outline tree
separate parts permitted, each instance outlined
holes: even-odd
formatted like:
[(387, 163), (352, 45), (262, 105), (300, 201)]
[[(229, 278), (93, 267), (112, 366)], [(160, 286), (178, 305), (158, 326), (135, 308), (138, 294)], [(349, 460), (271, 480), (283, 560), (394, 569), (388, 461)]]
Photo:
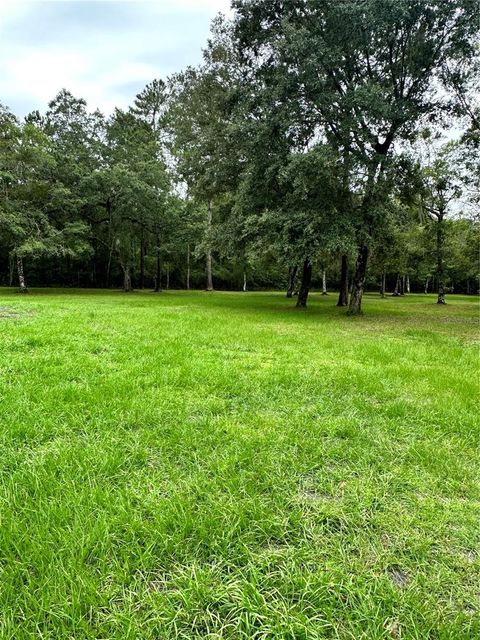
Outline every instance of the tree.
[[(125, 112), (117, 109), (107, 124), (106, 143), (102, 168), (90, 174), (82, 183), (84, 192), (90, 194), (88, 205), (97, 224), (106, 224), (107, 234), (104, 244), (109, 247), (110, 257), (115, 254), (123, 275), (123, 289), (128, 292), (133, 288), (132, 277), (137, 259), (137, 251), (143, 252), (145, 234), (152, 235), (157, 244), (156, 251), (159, 256), (161, 249), (161, 240), (169, 195), (170, 186), (165, 164), (163, 160), (155, 130), (149, 123), (135, 115), (133, 111)], [(161, 285), (157, 276), (156, 288)]]
[(206, 290), (213, 290), (212, 262), (214, 222), (219, 201), (231, 189), (238, 171), (238, 155), (229, 132), (232, 93), (235, 89), (235, 78), (230, 35), (228, 26), (220, 16), (214, 21), (211, 38), (205, 51), (203, 64), (196, 68), (190, 67), (170, 79), (170, 103), (168, 119), (171, 136), (171, 149), (180, 181), (186, 185), (188, 196), (205, 205), (206, 217), (203, 242), (206, 264)]
[(63, 224), (80, 219), (91, 228), (90, 240), (93, 250), (89, 255), (90, 283), (97, 284), (96, 275), (102, 259), (101, 252), (103, 248), (98, 237), (98, 225), (87, 203), (92, 194), (85, 190), (85, 184), (94, 173), (102, 169), (105, 155), (105, 119), (99, 111), (90, 112), (85, 101), (72, 95), (69, 91), (62, 89), (49, 104), (46, 113), (43, 117), (37, 112), (30, 114), (26, 119), (35, 123), (49, 139), (51, 151), (55, 164), (50, 176), (51, 182), (61, 187), (57, 195), (56, 207), (53, 214), (56, 224)]
[(167, 99), (167, 89), (164, 81), (160, 79), (155, 79), (144, 88), (136, 97), (134, 101), (134, 106), (131, 110), (133, 114), (147, 123), (154, 134), (160, 139), (164, 130), (166, 110), (168, 105)]
[(358, 250), (349, 309), (350, 314), (360, 313), (370, 246), (383, 211), (382, 205), (388, 185), (387, 177), (394, 155), (394, 142), (398, 139), (413, 139), (422, 116), (434, 117), (443, 99), (435, 94), (436, 82), (445, 63), (462, 55), (466, 60), (472, 55), (474, 38), (478, 33), (477, 8), (475, 0), (439, 3), (434, 0), (376, 0), (331, 2), (327, 0), (303, 1), (292, 3), (265, 3), (260, 0), (234, 0), (236, 40), (246, 72), (255, 79), (256, 87), (261, 87), (264, 99), (283, 112), (288, 122), (293, 146), (305, 148), (322, 134), (342, 155), (349, 155), (351, 175), (359, 178), (350, 182), (352, 193), (359, 195), (356, 213)]
[[(281, 154), (284, 140), (277, 129), (278, 146), (257, 157), (249, 168), (247, 177), (237, 198), (236, 209), (246, 242), (255, 248), (257, 255), (271, 248), (278, 255), (285, 271), (290, 268), (290, 281), (286, 293), (292, 290), (294, 265), (301, 266), (299, 295), (296, 303), (298, 307), (306, 307), (311, 283), (313, 264), (323, 252), (324, 257), (342, 248), (347, 231), (343, 225), (344, 219), (336, 214), (342, 186), (341, 171), (337, 156), (328, 145), (318, 144), (306, 153)], [(272, 159), (273, 154), (276, 160), (266, 175), (261, 171), (262, 161)], [(262, 193), (261, 179), (262, 173), (269, 179), (269, 187)]]
[(436, 250), (437, 303), (445, 305), (445, 273), (444, 264), (445, 242), (445, 225), (446, 217), (451, 210), (453, 203), (461, 196), (461, 188), (450, 161), (449, 154), (455, 148), (454, 144), (449, 143), (436, 152), (429, 165), (423, 168), (423, 190), (421, 194), (421, 206), (435, 226)]
[(51, 172), (57, 167), (51, 151), (49, 138), (33, 124), (27, 121), (23, 126), (5, 109), (0, 107), (0, 178), (2, 194), (2, 205), (0, 209), (0, 225), (3, 242), (9, 247), (10, 253), (15, 260), (18, 274), (20, 291), (25, 293), (27, 289), (23, 260), (27, 257), (36, 258), (47, 255), (67, 256), (75, 257), (88, 252), (87, 234), (89, 228), (79, 220), (58, 222), (55, 215), (60, 201), (64, 201), (65, 189), (51, 181)]

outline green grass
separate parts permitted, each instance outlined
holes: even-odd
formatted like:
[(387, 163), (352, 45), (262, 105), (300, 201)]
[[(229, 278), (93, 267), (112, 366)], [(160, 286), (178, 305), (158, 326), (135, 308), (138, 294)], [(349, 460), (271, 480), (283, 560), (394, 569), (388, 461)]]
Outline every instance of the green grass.
[(5, 639), (248, 639), (480, 639), (480, 525), (478, 385), (478, 302), (473, 298), (450, 296), (448, 306), (438, 307), (433, 296), (409, 296), (404, 299), (365, 297), (365, 317), (348, 318), (334, 306), (334, 296), (313, 295), (308, 311), (298, 311), (279, 293), (133, 293), (39, 290), (23, 297), (5, 289), (0, 291), (0, 638)]

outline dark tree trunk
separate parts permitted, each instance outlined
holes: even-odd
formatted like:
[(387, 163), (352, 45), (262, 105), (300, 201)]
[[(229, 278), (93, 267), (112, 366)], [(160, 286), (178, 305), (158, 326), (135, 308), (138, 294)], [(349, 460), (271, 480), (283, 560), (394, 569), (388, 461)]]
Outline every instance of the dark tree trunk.
[(342, 307), (348, 305), (348, 259), (347, 255), (342, 255), (341, 262), (341, 269), (340, 288), (338, 301), (336, 306)]
[(212, 202), (210, 199), (208, 205), (207, 223), (208, 243), (206, 259), (206, 275), (207, 279), (206, 290), (209, 291), (213, 291), (212, 263), (212, 252), (210, 243), (211, 243), (212, 212)]
[(398, 273), (395, 286), (392, 296), (396, 296), (395, 297), (400, 295), (400, 276)]
[(91, 269), (90, 276), (91, 283), (95, 286), (97, 285), (97, 272), (95, 254), (92, 257)]
[(424, 293), (426, 294), (428, 293), (429, 281), (429, 276), (427, 276), (425, 282)]
[(380, 294), (383, 299), (385, 297), (386, 283), (386, 275), (385, 268), (382, 273), (381, 277)]
[(405, 294), (405, 276), (400, 276), (399, 279), (399, 292), (400, 296), (404, 296)]
[(13, 284), (14, 274), (14, 256), (10, 253), (9, 260), (9, 284), (10, 288)]
[(298, 267), (297, 265), (292, 266), (294, 267), (289, 267), (288, 272), (288, 277), (286, 297), (288, 298), (292, 298), (295, 287), (295, 281), (297, 273)]
[(438, 293), (437, 304), (446, 304), (445, 297), (444, 270), (443, 260), (444, 240), (444, 215), (442, 211), (438, 215), (436, 244), (437, 254), (437, 273)]
[(108, 260), (106, 273), (105, 286), (108, 287), (110, 283), (110, 276), (111, 264), (114, 251), (114, 248), (115, 238), (113, 238), (111, 247), (110, 247)]
[(170, 276), (169, 263), (167, 263), (166, 268), (166, 289), (169, 290), (170, 282)]
[(23, 261), (22, 258), (17, 256), (16, 260), (19, 283), (19, 292), (22, 293), (27, 293), (28, 291), (25, 280), (23, 265)]
[(140, 289), (144, 289), (145, 281), (145, 242), (143, 238), (141, 239), (140, 248), (140, 284), (139, 282)]
[(303, 264), (302, 277), (296, 305), (297, 307), (304, 308), (306, 307), (311, 282), (312, 272), (312, 264), (309, 258), (306, 258)]
[(160, 239), (160, 235), (157, 233), (156, 264), (156, 268), (155, 287), (154, 292), (161, 292), (161, 256)]
[(361, 304), (364, 288), (366, 273), (369, 251), (366, 245), (359, 246), (359, 248), (352, 285), (348, 314), (351, 315), (358, 315), (362, 313), (361, 308)]
[(190, 246), (191, 245), (187, 244), (187, 264), (186, 283), (186, 289), (189, 290), (190, 288)]

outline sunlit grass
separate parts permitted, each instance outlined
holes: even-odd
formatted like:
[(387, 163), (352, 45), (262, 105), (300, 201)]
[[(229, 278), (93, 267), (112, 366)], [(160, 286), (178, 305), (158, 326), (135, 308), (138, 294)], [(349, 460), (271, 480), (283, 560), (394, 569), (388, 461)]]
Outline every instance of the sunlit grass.
[(124, 293), (42, 290), (23, 296), (0, 289), (0, 516), (0, 638), (99, 639), (247, 638), (270, 639), (472, 639), (480, 637), (480, 525), (478, 385), (478, 304), (475, 298), (451, 296), (448, 305), (440, 308), (432, 295), (381, 299), (368, 295), (363, 318), (348, 318), (334, 306), (334, 296), (313, 296), (308, 311), (298, 311), (280, 293)]

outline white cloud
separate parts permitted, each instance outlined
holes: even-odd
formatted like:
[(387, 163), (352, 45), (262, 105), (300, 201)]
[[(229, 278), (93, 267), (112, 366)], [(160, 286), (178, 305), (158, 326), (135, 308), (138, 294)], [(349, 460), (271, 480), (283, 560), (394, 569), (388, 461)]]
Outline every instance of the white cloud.
[(92, 109), (99, 108), (108, 114), (115, 106), (126, 107), (141, 88), (155, 77), (163, 77), (182, 68), (187, 64), (197, 64), (201, 58), (201, 48), (205, 45), (211, 20), (218, 11), (229, 12), (229, 0), (137, 0), (133, 2), (129, 0), (0, 0), (0, 102), (8, 105), (20, 116), (33, 109), (43, 110), (61, 88), (66, 88), (79, 97), (84, 97)]
[(28, 6), (29, 2), (25, 0), (0, 0), (0, 27), (9, 20), (14, 19), (22, 15), (28, 10)]

